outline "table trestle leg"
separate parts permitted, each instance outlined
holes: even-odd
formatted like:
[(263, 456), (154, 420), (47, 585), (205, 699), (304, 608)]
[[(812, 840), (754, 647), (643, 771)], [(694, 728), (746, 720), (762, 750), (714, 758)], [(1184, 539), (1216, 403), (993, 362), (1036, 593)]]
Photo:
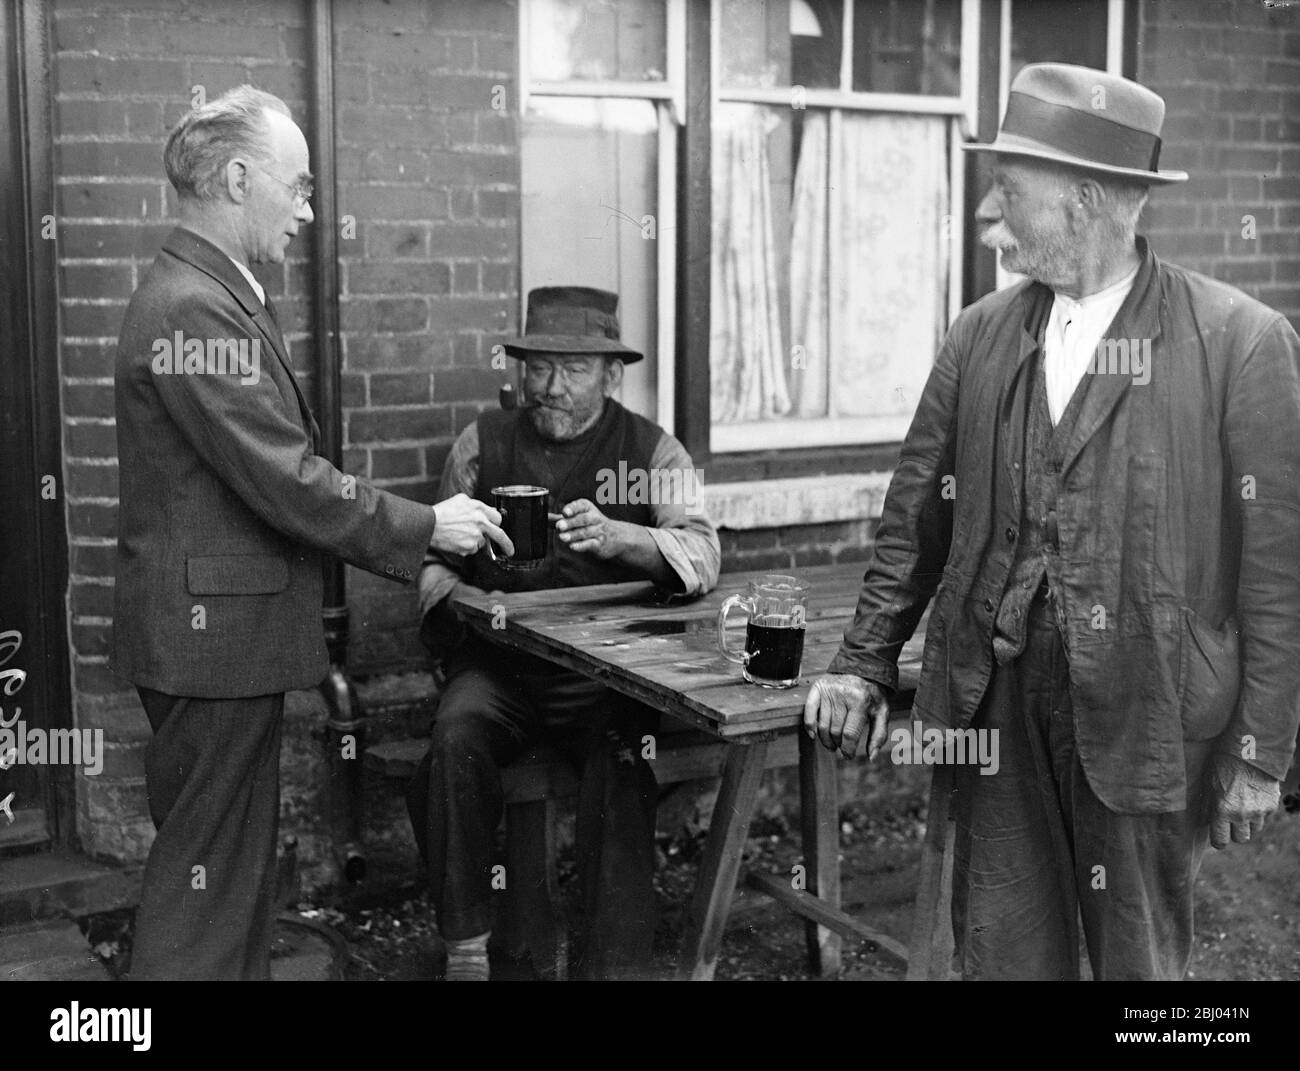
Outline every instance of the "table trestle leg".
[(712, 980), (723, 935), (740, 868), (743, 848), (756, 805), (768, 747), (766, 740), (751, 743), (737, 742), (729, 746), (696, 887), (690, 907), (683, 941), (679, 977), (690, 980)]
[[(838, 911), (841, 904), (838, 797), (835, 762), (836, 754), (802, 732), (798, 732), (801, 805), (801, 831), (807, 891), (820, 899), (831, 909)], [(833, 930), (808, 920), (805, 927), (809, 969), (824, 977), (836, 977), (840, 974), (842, 938)]]

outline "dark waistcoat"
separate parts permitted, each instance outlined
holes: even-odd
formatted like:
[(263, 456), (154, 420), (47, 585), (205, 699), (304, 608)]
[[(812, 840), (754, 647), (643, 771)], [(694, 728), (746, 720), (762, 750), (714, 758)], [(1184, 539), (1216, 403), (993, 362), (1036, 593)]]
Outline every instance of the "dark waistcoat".
[[(618, 501), (630, 496), (618, 493), (613, 501), (602, 501), (601, 487), (618, 487), (618, 473), (639, 468), (649, 474), (651, 459), (663, 433), (656, 424), (627, 410), (613, 399), (606, 399), (603, 415), (594, 427), (572, 441), (554, 442), (539, 437), (526, 411), (488, 411), (478, 417), (479, 471), (474, 497), (490, 504), (492, 487), (515, 484), (530, 484), (549, 488), (551, 513), (579, 498), (589, 499), (608, 518), (648, 527), (654, 524), (650, 503)], [(591, 554), (577, 554), (558, 540), (552, 527), (550, 552), (546, 564), (535, 570), (504, 570), (482, 551), (469, 560), (469, 582), (486, 590), (528, 591), (645, 579), (641, 574), (615, 562), (603, 561)]]
[(1056, 508), (1065, 453), (1093, 375), (1085, 371), (1057, 425), (1052, 425), (1046, 390), (1045, 357), (1041, 344), (1036, 356), (1030, 404), (1026, 407), (1022, 507), (1016, 555), (995, 621), (993, 644), (996, 659), (1003, 664), (1023, 653), (1026, 643), (1026, 623), (1031, 602), (1045, 575), (1061, 636), (1068, 636), (1060, 597), (1062, 576)]

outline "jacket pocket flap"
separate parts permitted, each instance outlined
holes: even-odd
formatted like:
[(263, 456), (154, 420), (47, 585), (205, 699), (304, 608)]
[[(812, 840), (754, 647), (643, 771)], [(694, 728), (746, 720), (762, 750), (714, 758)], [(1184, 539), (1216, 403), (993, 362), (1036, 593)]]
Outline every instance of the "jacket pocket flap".
[(187, 586), (189, 593), (197, 595), (248, 595), (276, 593), (287, 589), (289, 578), (287, 563), (281, 557), (260, 554), (199, 556), (187, 558)]

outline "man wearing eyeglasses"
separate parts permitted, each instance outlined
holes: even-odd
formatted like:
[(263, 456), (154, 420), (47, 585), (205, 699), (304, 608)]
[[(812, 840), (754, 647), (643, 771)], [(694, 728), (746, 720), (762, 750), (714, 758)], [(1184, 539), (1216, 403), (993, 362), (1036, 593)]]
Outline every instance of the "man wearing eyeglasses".
[(285, 691), (317, 685), (328, 668), (321, 617), (323, 554), (331, 554), (389, 579), (412, 582), (427, 549), (471, 554), (489, 538), (510, 554), (498, 512), (461, 494), (432, 508), (385, 492), (338, 471), (320, 453), (320, 434), (292, 370), (273, 304), (249, 269), (250, 263), (282, 263), (290, 240), (313, 219), (307, 144), (282, 101), (245, 85), (184, 116), (170, 134), (163, 157), (167, 175), (177, 193), (180, 219), (127, 307), (116, 358), (116, 402), (120, 487), (112, 668), (135, 685), (154, 733), (146, 756), (146, 787), (157, 833), (146, 866), (134, 937), (132, 979), (267, 979), (274, 912), (280, 728)]
[(720, 562), (719, 540), (703, 509), (697, 470), (679, 440), (614, 400), (626, 366), (643, 356), (621, 342), (615, 293), (585, 287), (552, 285), (530, 292), (524, 336), (505, 341), (504, 350), (523, 364), (524, 409), (484, 413), (459, 436), (445, 465), (440, 496), (486, 496), (494, 487), (523, 484), (547, 488), (556, 509), (554, 551), (540, 569), (512, 572), (485, 554), (430, 554), (418, 578), (425, 642), (447, 671), (429, 750), (407, 793), (412, 822), (428, 867), (431, 897), (448, 954), (447, 980), (487, 980), (493, 837), (504, 808), (499, 768), (543, 739), (563, 749), (581, 771), (576, 844), (585, 908), (584, 951), (575, 973), (587, 979), (644, 976), (649, 964), (655, 917), (653, 880), (656, 789), (654, 774), (642, 755), (644, 734), (655, 729), (657, 715), (585, 677), (521, 653), (507, 660), (491, 645), (460, 628), (451, 605), (457, 595), (546, 589), (650, 579), (667, 591), (700, 596), (716, 586)]

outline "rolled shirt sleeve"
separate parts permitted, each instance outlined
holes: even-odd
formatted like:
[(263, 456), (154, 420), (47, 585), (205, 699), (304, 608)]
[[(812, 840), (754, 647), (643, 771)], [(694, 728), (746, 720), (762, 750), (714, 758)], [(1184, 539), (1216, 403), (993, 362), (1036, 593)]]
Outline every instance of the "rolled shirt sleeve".
[[(716, 531), (704, 512), (702, 470), (696, 469), (688, 452), (676, 438), (665, 431), (652, 454), (651, 467), (661, 473), (681, 474), (682, 500), (651, 505), (654, 526), (649, 531), (663, 557), (679, 578), (684, 594), (701, 596), (716, 587), (720, 569), (721, 555), (720, 544)], [(662, 496), (676, 499), (677, 495)]]

